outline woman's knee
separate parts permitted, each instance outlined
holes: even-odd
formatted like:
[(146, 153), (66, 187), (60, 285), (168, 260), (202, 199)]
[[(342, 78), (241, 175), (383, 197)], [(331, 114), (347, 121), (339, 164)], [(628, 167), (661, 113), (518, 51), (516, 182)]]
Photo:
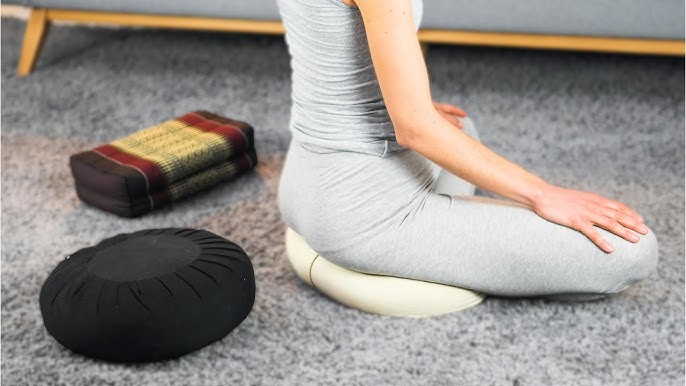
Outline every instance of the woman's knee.
[(616, 274), (615, 281), (606, 293), (618, 293), (633, 284), (646, 278), (656, 271), (659, 252), (657, 239), (653, 231), (650, 229), (646, 235), (641, 235), (639, 241), (635, 243), (629, 242), (625, 240), (620, 240), (621, 246), (616, 246), (616, 251), (612, 253), (619, 253), (616, 260), (616, 265), (613, 270)]
[(622, 239), (611, 237), (609, 233), (601, 231), (615, 247), (615, 251), (608, 255), (602, 256), (603, 262), (592, 267), (588, 277), (591, 281), (580, 280), (586, 284), (575, 290), (559, 293), (545, 295), (544, 298), (561, 301), (586, 301), (604, 298), (622, 291), (634, 284), (648, 277), (655, 271), (658, 259), (658, 247), (655, 235), (652, 230), (647, 234), (641, 236), (639, 242), (633, 243)]

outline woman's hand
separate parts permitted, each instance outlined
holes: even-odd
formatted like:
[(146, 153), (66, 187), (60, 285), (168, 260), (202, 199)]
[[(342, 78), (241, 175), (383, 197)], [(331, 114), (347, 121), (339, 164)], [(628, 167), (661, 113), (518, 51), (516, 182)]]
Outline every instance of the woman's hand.
[(542, 193), (533, 205), (534, 212), (545, 219), (574, 229), (582, 233), (606, 252), (611, 253), (614, 249), (592, 226), (596, 225), (632, 242), (639, 242), (639, 237), (632, 230), (646, 235), (649, 230), (643, 223), (643, 218), (636, 212), (620, 202), (608, 199), (596, 193), (567, 189), (553, 185), (546, 185)]
[(433, 104), (437, 112), (438, 112), (450, 122), (455, 126), (461, 129), (464, 128), (464, 123), (457, 117), (466, 117), (467, 113), (460, 108), (456, 106), (450, 104), (444, 103), (440, 103), (433, 101)]

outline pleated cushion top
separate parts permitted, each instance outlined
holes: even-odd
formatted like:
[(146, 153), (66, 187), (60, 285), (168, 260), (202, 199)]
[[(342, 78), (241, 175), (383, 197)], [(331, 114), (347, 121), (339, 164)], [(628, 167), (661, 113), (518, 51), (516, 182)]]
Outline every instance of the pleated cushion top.
[(163, 228), (124, 233), (103, 240), (94, 246), (81, 249), (61, 261), (44, 282), (40, 294), (40, 307), (46, 329), (58, 342), (75, 352), (99, 359), (118, 362), (145, 362), (175, 358), (204, 347), (224, 337), (242, 322), (252, 309), (255, 296), (254, 272), (249, 258), (240, 246), (209, 231), (186, 228)]

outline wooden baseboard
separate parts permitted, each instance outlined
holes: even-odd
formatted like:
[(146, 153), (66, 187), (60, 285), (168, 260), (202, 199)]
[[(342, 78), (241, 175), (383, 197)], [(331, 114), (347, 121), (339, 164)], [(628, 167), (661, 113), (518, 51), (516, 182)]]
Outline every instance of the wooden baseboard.
[[(50, 24), (59, 21), (96, 24), (199, 30), (268, 34), (284, 34), (285, 30), (280, 20), (267, 21), (263, 20), (232, 19), (186, 16), (141, 14), (87, 11), (64, 9), (31, 8), (31, 13), (27, 23), (18, 73), (23, 76), (31, 72)], [(638, 54), (684, 56), (684, 40), (642, 39), (607, 37), (552, 35), (424, 29), (419, 28), (418, 38), (422, 46), (422, 51), (425, 55), (429, 44), (481, 45), (503, 47), (585, 51)]]
[(585, 51), (615, 53), (678, 56), (684, 56), (685, 50), (684, 40), (654, 39), (608, 37), (557, 35), (487, 32), (420, 29), (418, 33), (419, 40), (426, 43), (433, 43), (492, 46), (522, 48)]

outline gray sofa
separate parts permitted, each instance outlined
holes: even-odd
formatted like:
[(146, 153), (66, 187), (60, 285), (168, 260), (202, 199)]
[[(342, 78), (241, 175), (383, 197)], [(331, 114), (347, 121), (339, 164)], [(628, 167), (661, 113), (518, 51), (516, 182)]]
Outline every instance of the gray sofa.
[[(500, 46), (671, 55), (684, 55), (684, 0), (487, 0), (481, 1), (459, 0), (424, 0), (423, 18), (418, 35), (422, 43), (495, 45)], [(20, 73), (30, 72), (51, 20), (70, 20), (177, 28), (211, 29), (257, 33), (283, 33), (275, 0), (145, 0), (2, 0), (2, 4), (17, 4), (32, 8), (24, 44), (24, 50), (35, 51), (32, 58), (30, 52), (22, 53), (32, 63), (20, 63)]]

